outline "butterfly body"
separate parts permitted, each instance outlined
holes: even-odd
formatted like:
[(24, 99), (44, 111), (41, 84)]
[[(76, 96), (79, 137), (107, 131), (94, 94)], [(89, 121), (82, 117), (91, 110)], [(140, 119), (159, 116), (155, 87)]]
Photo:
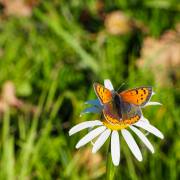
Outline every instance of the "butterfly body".
[(141, 110), (141, 106), (144, 106), (149, 100), (152, 94), (152, 88), (150, 87), (143, 87), (137, 88), (130, 90), (124, 91), (120, 93), (118, 93), (115, 91), (111, 91), (106, 88), (100, 84), (96, 83), (94, 83), (94, 87), (96, 94), (98, 97), (101, 103), (104, 107), (103, 110), (103, 114), (106, 120), (111, 123), (116, 123), (123, 122), (129, 124), (135, 123), (136, 122), (141, 118), (142, 114)]
[(120, 96), (119, 97), (118, 93), (115, 92), (114, 95), (113, 100), (112, 100), (114, 103), (115, 104), (114, 107), (117, 111), (117, 112), (121, 119), (122, 117), (121, 107), (122, 105), (122, 100)]
[(117, 121), (118, 120), (119, 122), (122, 118), (121, 107), (121, 102), (119, 97), (115, 96), (114, 97), (112, 100), (113, 101), (107, 102), (109, 103), (104, 104), (103, 113), (106, 119), (108, 120), (108, 117), (110, 121), (110, 118), (112, 122), (113, 120), (113, 119)]

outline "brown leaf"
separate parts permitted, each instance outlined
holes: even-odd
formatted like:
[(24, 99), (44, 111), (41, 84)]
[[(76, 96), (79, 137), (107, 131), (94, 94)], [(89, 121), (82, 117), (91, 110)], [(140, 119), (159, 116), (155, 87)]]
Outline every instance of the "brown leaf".
[(171, 84), (172, 80), (171, 81), (170, 77), (172, 73), (176, 73), (177, 69), (180, 68), (180, 29), (178, 25), (176, 30), (170, 30), (165, 33), (158, 39), (156, 39), (152, 37), (147, 37), (144, 41), (143, 46), (141, 52), (141, 57), (138, 61), (138, 66), (141, 68), (145, 68), (151, 70), (154, 75), (155, 75), (156, 81), (158, 84), (163, 85), (167, 85)]
[(33, 5), (34, 7), (38, 2), (38, 0), (27, 0), (29, 1), (21, 0), (0, 0), (0, 1), (4, 7), (4, 11), (5, 15), (9, 16), (13, 15), (14, 16), (23, 16), (28, 17), (26, 16), (31, 16), (32, 12)]
[(2, 113), (8, 110), (8, 107), (6, 103), (0, 99), (0, 113)]
[(132, 27), (131, 28), (131, 23), (130, 19), (126, 16), (125, 15), (123, 12), (119, 11), (115, 11), (113, 12), (112, 12), (106, 15), (105, 22), (105, 26), (107, 31), (111, 34), (115, 35), (119, 35), (127, 33), (131, 31)]
[(23, 102), (16, 97), (15, 92), (15, 88), (14, 84), (10, 81), (6, 81), (8, 82), (5, 82), (2, 88), (1, 99), (1, 101), (8, 105), (17, 107), (21, 107), (23, 104)]
[(97, 176), (101, 175), (105, 173), (105, 166), (101, 164), (102, 160), (102, 155), (99, 153), (98, 152), (95, 154), (92, 153), (92, 149), (87, 147), (88, 148), (83, 149), (79, 151), (75, 154), (75, 158), (79, 159), (78, 160), (78, 165), (80, 169), (84, 167), (88, 172), (90, 177), (92, 178), (95, 177), (99, 177)]
[(14, 106), (12, 107), (20, 108), (22, 107), (24, 103), (19, 99), (16, 97), (15, 93), (15, 89), (14, 84), (10, 81), (6, 81), (8, 82), (5, 82), (2, 88), (2, 90), (0, 100), (0, 113), (2, 113), (8, 110), (8, 107)]
[(13, 82), (9, 81), (7, 81), (3, 84), (0, 96), (0, 113), (3, 113), (7, 111), (9, 107), (14, 107), (21, 110), (26, 113), (38, 113), (39, 109), (37, 107), (27, 103), (25, 103), (20, 99), (16, 97), (16, 90), (14, 85)]

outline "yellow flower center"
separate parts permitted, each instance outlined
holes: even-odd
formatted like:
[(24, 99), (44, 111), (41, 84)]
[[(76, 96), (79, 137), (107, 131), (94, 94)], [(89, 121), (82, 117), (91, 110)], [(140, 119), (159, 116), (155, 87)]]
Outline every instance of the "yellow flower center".
[(112, 130), (119, 130), (127, 128), (128, 126), (137, 122), (140, 118), (140, 116), (136, 115), (132, 117), (125, 119), (121, 120), (123, 119), (120, 120), (111, 116), (107, 113), (104, 112), (104, 110), (103, 110), (103, 114), (104, 116), (103, 121), (102, 121), (104, 125), (108, 128)]
[(127, 128), (129, 125), (130, 124), (124, 123), (126, 122), (120, 121), (115, 123), (111, 123), (106, 120), (103, 120), (103, 124), (108, 128), (112, 130), (119, 130)]

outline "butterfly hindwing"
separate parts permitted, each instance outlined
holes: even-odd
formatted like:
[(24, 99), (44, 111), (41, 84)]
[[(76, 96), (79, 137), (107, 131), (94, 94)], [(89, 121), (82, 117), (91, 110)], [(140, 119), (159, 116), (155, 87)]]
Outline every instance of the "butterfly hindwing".
[(112, 99), (112, 92), (106, 88), (102, 85), (98, 83), (95, 83), (93, 84), (96, 94), (98, 97), (101, 103), (101, 104), (105, 104), (111, 101)]
[(124, 102), (122, 102), (121, 105), (121, 107), (119, 107), (121, 111), (121, 114), (119, 114), (117, 109), (113, 109), (113, 106), (111, 106), (111, 103), (109, 103), (104, 107), (103, 112), (105, 118), (108, 122), (113, 124), (120, 123), (120, 122), (124, 124), (130, 124), (128, 125), (135, 123), (141, 118), (142, 114), (140, 107), (136, 105)]
[(120, 115), (117, 108), (115, 108), (114, 103), (112, 100), (111, 102), (107, 103), (104, 107), (103, 112), (105, 119), (110, 123), (118, 123), (121, 118), (122, 118), (121, 115), (121, 113)]
[[(116, 95), (113, 97), (113, 101), (110, 102), (104, 105), (103, 113), (106, 120), (110, 123), (111, 123), (115, 124), (120, 122), (122, 123), (129, 124), (129, 125), (134, 123), (138, 121), (141, 118), (142, 114), (140, 107), (137, 105), (136, 105), (122, 101), (120, 97), (120, 96)], [(116, 98), (114, 97), (118, 97)], [(119, 100), (118, 98), (119, 97)]]
[(119, 94), (124, 102), (126, 102), (136, 105), (143, 106), (148, 102), (152, 95), (152, 88), (150, 87), (140, 87), (138, 88), (137, 88), (129, 90), (124, 91)]
[(124, 102), (122, 102), (121, 107), (122, 119), (125, 123), (130, 124), (137, 122), (140, 118), (141, 118), (142, 114), (140, 107), (136, 105), (130, 103)]

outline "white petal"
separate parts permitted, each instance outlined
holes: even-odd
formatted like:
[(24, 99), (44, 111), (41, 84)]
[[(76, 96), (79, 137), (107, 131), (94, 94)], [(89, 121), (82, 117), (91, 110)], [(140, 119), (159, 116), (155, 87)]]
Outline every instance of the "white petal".
[(131, 151), (137, 159), (137, 160), (142, 161), (142, 155), (138, 146), (135, 141), (133, 137), (129, 132), (128, 130), (124, 129), (122, 129), (121, 132), (123, 136)]
[(101, 113), (101, 110), (100, 109), (95, 107), (95, 106), (87, 108), (81, 112), (80, 116), (84, 115), (82, 114), (91, 113)]
[(141, 140), (147, 147), (152, 153), (154, 153), (154, 149), (152, 145), (145, 135), (138, 129), (132, 126), (130, 126), (130, 128), (133, 132), (134, 130), (134, 132)]
[(119, 136), (118, 132), (114, 130), (112, 133), (111, 138), (111, 151), (112, 161), (115, 166), (118, 166), (120, 161), (120, 145)]
[(83, 122), (79, 124), (76, 125), (69, 130), (69, 136), (70, 136), (86, 128), (97, 126), (104, 124), (100, 121), (98, 120), (92, 120), (94, 121), (89, 121)]
[(87, 104), (88, 104), (96, 106), (100, 108), (102, 108), (102, 106), (99, 100), (100, 99), (96, 99), (94, 100), (89, 100), (84, 103)]
[(96, 137), (103, 132), (106, 128), (105, 126), (100, 126), (102, 127), (99, 127), (93, 130), (86, 135), (76, 144), (76, 148), (80, 148), (82, 146), (86, 144)]
[(161, 103), (157, 102), (151, 102), (153, 101), (147, 103), (142, 107), (145, 107), (151, 105), (163, 105)]
[(95, 153), (99, 150), (108, 138), (111, 132), (111, 130), (110, 129), (106, 129), (98, 138), (94, 144), (93, 147), (92, 152)]
[(104, 82), (104, 86), (111, 91), (114, 90), (113, 86), (110, 80), (109, 79), (105, 79)]
[(153, 134), (158, 137), (162, 139), (164, 138), (163, 134), (155, 127), (150, 124), (140, 121), (136, 122), (138, 123), (132, 124), (134, 125), (142, 128)]
[[(147, 119), (146, 119), (143, 115), (139, 121), (144, 121), (142, 122), (150, 124), (149, 120)], [(148, 132), (144, 134), (146, 135), (145, 136), (149, 135), (149, 132)]]
[(153, 90), (152, 92), (152, 96), (156, 94)]
[(145, 123), (150, 123), (149, 120), (142, 116), (140, 120), (138, 121), (141, 121)]

